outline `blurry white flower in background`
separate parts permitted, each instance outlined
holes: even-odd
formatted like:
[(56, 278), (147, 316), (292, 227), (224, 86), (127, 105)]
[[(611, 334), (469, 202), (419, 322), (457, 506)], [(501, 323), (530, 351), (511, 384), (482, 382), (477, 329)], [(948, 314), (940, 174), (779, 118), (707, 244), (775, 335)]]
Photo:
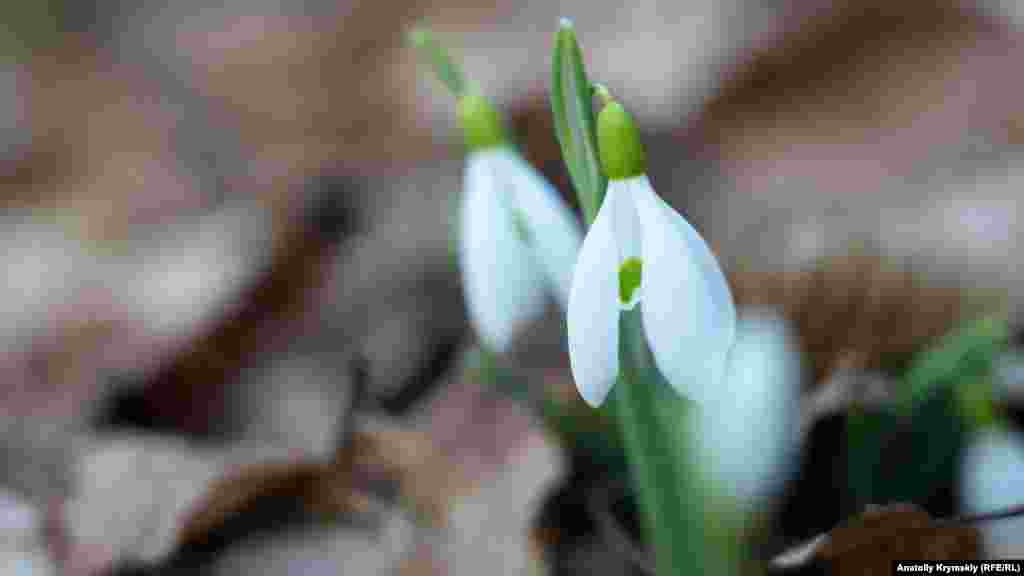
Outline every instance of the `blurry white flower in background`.
[(498, 146), (472, 152), (468, 155), (460, 218), (459, 251), (469, 314), (479, 334), (490, 348), (500, 351), (506, 350), (524, 327), (543, 313), (547, 291), (552, 291), (564, 308), (567, 303), (573, 268), (582, 235), (575, 217), (553, 186), (549, 183), (512, 149)]
[[(983, 432), (968, 445), (962, 464), (961, 503), (967, 513), (975, 514), (994, 512), (1024, 503), (1024, 439), (1019, 432), (1005, 429), (992, 429)], [(1020, 557), (1024, 551), (1024, 517), (1016, 517), (1008, 519), (986, 522), (977, 525), (983, 534), (985, 555), (989, 558), (1001, 558)]]
[(795, 466), (799, 445), (800, 388), (801, 367), (799, 349), (783, 317), (771, 309), (748, 309), (741, 312), (737, 325), (736, 340), (731, 353), (726, 376), (713, 391), (703, 409), (700, 440), (706, 452), (704, 465), (711, 471), (711, 479), (740, 505), (750, 504), (782, 487)]

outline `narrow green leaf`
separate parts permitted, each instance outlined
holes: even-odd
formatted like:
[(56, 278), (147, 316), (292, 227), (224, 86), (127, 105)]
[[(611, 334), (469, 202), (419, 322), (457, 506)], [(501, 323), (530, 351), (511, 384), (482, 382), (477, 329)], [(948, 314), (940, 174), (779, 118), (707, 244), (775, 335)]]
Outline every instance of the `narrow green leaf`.
[(595, 218), (605, 191), (607, 180), (600, 167), (597, 143), (596, 124), (593, 109), (593, 88), (586, 74), (581, 51), (577, 42), (575, 30), (571, 22), (563, 18), (556, 35), (552, 60), (551, 103), (557, 137), (572, 181), (580, 201), (585, 220), (589, 224)]
[(461, 68), (456, 64), (448, 50), (442, 45), (432, 31), (421, 25), (413, 28), (409, 34), (409, 39), (412, 44), (432, 68), (438, 79), (458, 98), (466, 94), (466, 88), (465, 77)]
[(945, 385), (956, 385), (960, 383), (987, 379), (999, 354), (1007, 347), (1009, 339), (1009, 321), (1003, 316), (988, 316), (967, 323), (957, 331), (945, 337), (934, 347), (921, 354), (913, 363), (907, 374), (907, 395), (905, 406), (910, 409), (924, 401), (939, 388)]
[(958, 399), (952, 386), (943, 386), (918, 405), (911, 416), (892, 411), (858, 410), (848, 414), (847, 443), (848, 479), (846, 513), (854, 513), (868, 504), (883, 502), (911, 502), (923, 505), (935, 499), (949, 480), (955, 476), (961, 452), (969, 436), (968, 424), (959, 414)]

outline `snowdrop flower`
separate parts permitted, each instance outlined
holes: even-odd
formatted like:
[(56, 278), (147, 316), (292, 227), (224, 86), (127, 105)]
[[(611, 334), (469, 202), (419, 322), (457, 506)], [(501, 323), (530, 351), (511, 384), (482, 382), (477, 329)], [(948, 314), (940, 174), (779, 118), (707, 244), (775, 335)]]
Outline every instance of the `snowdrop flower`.
[(582, 237), (576, 218), (554, 188), (508, 145), (499, 113), (483, 97), (468, 95), (460, 98), (458, 109), (469, 151), (465, 172), (459, 223), (459, 258), (470, 319), (486, 345), (497, 352), (507, 349), (521, 329), (543, 312), (547, 292), (551, 290), (563, 306), (567, 304), (573, 266)]
[(705, 463), (718, 485), (740, 504), (750, 503), (782, 486), (794, 466), (799, 440), (800, 390), (800, 361), (798, 348), (782, 316), (769, 310), (754, 309), (742, 313), (737, 323), (735, 343), (730, 354), (725, 377), (704, 406), (700, 420), (704, 428), (697, 438), (705, 442)]
[(701, 404), (720, 382), (735, 329), (735, 306), (723, 273), (705, 241), (685, 219), (655, 193), (645, 173), (646, 163), (635, 122), (619, 103), (610, 100), (598, 116), (598, 139), (600, 158), (610, 182), (603, 203), (583, 243), (574, 272), (568, 307), (568, 339), (572, 372), (581, 395), (588, 404), (596, 407), (604, 402), (619, 372), (619, 314), (640, 304), (644, 330), (657, 367), (677, 392)]
[[(1024, 503), (1024, 437), (1016, 432), (996, 427), (984, 431), (968, 445), (963, 461), (961, 501), (966, 513), (984, 513), (996, 511)], [(1024, 550), (1024, 518), (1016, 517), (1008, 519), (982, 523), (978, 526), (983, 532), (986, 554), (993, 558), (1019, 556)]]

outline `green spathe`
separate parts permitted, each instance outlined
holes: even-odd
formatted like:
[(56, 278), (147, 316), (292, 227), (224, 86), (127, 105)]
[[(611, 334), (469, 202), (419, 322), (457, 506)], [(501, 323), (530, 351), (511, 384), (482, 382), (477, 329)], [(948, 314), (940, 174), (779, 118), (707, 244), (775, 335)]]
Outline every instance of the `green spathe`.
[(632, 178), (646, 173), (646, 157), (641, 143), (639, 130), (634, 120), (621, 104), (611, 100), (598, 115), (597, 129), (599, 156), (606, 175), (611, 180)]
[(430, 29), (421, 25), (413, 28), (409, 34), (409, 40), (413, 46), (430, 65), (438, 79), (447, 87), (454, 96), (460, 97), (466, 93), (466, 82), (461, 68), (453, 59), (450, 53), (439, 41)]
[(556, 136), (560, 145), (565, 163), (579, 199), (585, 222), (589, 225), (595, 218), (605, 193), (607, 179), (600, 166), (593, 101), (594, 92), (585, 70), (582, 52), (577, 42), (575, 30), (571, 21), (562, 18), (556, 35), (552, 59), (552, 69), (550, 98)]
[(503, 120), (500, 114), (484, 97), (477, 95), (467, 95), (460, 98), (457, 107), (458, 117), (464, 132), (466, 146), (470, 152), (478, 151), (505, 145), (507, 141)]

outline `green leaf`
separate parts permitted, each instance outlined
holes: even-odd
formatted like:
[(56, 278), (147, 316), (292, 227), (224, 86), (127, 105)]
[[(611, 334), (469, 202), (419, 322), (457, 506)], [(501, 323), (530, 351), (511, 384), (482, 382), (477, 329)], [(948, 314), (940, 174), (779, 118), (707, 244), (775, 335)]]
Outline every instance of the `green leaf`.
[(454, 61), (449, 52), (438, 40), (432, 31), (424, 26), (420, 25), (413, 28), (409, 34), (409, 39), (412, 44), (432, 68), (437, 77), (451, 92), (455, 97), (462, 97), (466, 92), (466, 86), (465, 77), (462, 70)]
[(995, 425), (998, 419), (993, 398), (993, 383), (991, 378), (979, 378), (981, 379), (964, 380), (955, 387), (957, 405), (959, 413), (967, 427), (972, 430), (980, 430)]
[(996, 357), (1007, 348), (1009, 340), (1009, 324), (1007, 318), (1000, 316), (988, 316), (967, 323), (961, 329), (943, 338), (938, 345), (922, 353), (912, 364), (906, 375), (906, 398), (904, 404), (909, 410), (922, 403), (944, 385), (967, 383), (974, 385), (977, 381), (986, 380), (990, 377)]
[[(905, 376), (904, 398), (899, 411), (891, 413), (850, 413), (848, 432), (849, 487), (854, 509), (865, 504), (892, 501), (926, 502), (940, 484), (955, 473), (958, 452), (969, 430), (990, 424), (995, 420), (991, 386), (994, 361), (1008, 347), (1009, 325), (1003, 316), (987, 316), (966, 323), (915, 358)], [(886, 450), (897, 444), (902, 447), (895, 463), (892, 457), (884, 457)]]
[(882, 456), (888, 439), (886, 433), (892, 429), (892, 418), (886, 413), (865, 412), (855, 408), (847, 415), (846, 438), (847, 462), (847, 490), (852, 503), (849, 507), (852, 511), (861, 509), (864, 505), (877, 503), (880, 488), (882, 484), (879, 479), (883, 471)]
[(946, 385), (937, 390), (916, 407), (914, 414), (910, 416), (893, 411), (853, 412), (848, 417), (847, 439), (848, 491), (850, 499), (846, 507), (849, 514), (862, 509), (865, 505), (892, 502), (911, 502), (923, 506), (932, 501), (957, 473), (961, 451), (968, 437), (968, 430), (959, 414), (954, 386)]
[(556, 35), (552, 61), (552, 76), (550, 97), (557, 138), (572, 181), (580, 201), (585, 221), (589, 225), (597, 215), (608, 181), (601, 169), (597, 143), (596, 124), (593, 109), (593, 88), (586, 74), (574, 27), (570, 21), (563, 19)]

